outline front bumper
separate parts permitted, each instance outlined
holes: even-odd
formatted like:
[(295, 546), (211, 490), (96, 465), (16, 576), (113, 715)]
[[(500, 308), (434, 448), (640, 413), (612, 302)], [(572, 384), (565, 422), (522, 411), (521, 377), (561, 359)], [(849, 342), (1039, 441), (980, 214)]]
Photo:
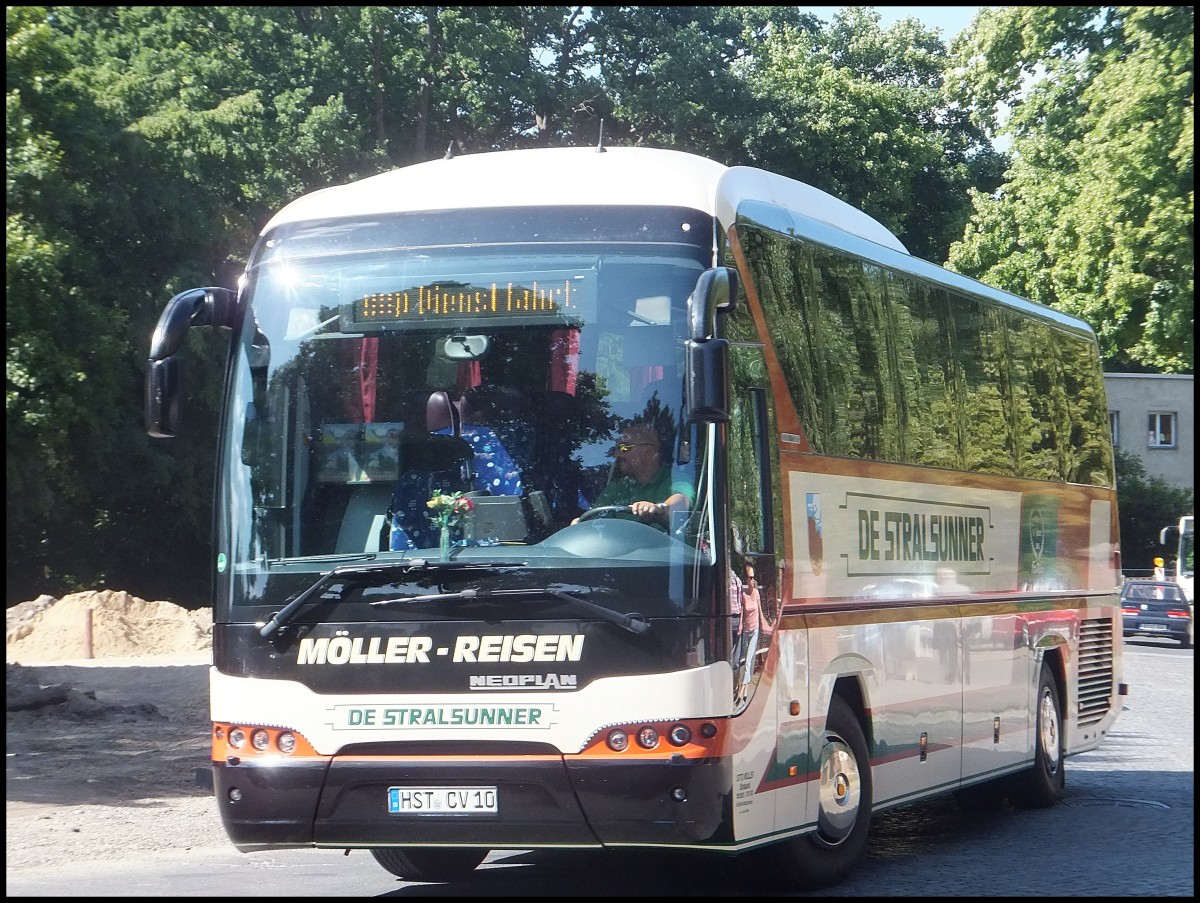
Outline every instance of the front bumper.
[[(629, 761), (579, 760), (557, 755), (428, 757), (359, 755), (286, 761), (214, 761), (214, 789), (227, 835), (244, 852), (285, 847), (364, 847), (388, 845), (475, 846), (493, 848), (563, 847), (572, 848), (630, 845), (683, 846), (731, 841), (731, 770), (726, 759), (663, 758)], [(500, 812), (493, 814), (388, 814), (386, 803), (388, 788), (399, 786), (496, 786)]]

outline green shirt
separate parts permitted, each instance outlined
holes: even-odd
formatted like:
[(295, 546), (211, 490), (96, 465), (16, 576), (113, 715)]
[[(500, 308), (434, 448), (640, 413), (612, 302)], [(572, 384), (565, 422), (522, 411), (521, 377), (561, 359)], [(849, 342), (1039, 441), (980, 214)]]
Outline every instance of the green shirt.
[(614, 505), (629, 505), (636, 501), (665, 502), (667, 498), (676, 493), (684, 495), (690, 504), (694, 499), (694, 491), (690, 481), (680, 475), (675, 474), (669, 464), (664, 464), (651, 478), (647, 483), (640, 483), (630, 476), (621, 476), (611, 481), (600, 493), (596, 500), (595, 507)]

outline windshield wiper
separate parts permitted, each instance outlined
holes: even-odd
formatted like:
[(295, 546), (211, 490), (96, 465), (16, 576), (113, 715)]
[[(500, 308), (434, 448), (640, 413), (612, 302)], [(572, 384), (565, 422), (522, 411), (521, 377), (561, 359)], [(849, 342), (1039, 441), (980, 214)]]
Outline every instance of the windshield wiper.
[(315, 598), (336, 600), (341, 598), (343, 588), (327, 593), (330, 588), (339, 583), (358, 583), (369, 582), (379, 577), (404, 576), (418, 571), (492, 569), (525, 567), (525, 562), (461, 560), (443, 562), (415, 558), (399, 561), (391, 561), (357, 565), (351, 564), (335, 567), (294, 598), (259, 627), (260, 636), (266, 638), (286, 626), (305, 605)]
[(346, 553), (270, 559), (266, 561), (267, 568), (271, 570), (290, 567), (306, 568), (312, 565), (352, 562), (375, 560), (378, 554), (371, 552), (359, 552), (357, 553)]
[(548, 596), (568, 603), (574, 607), (581, 608), (634, 634), (641, 635), (649, 631), (651, 622), (638, 612), (618, 612), (577, 596), (549, 587), (498, 589), (469, 589), (451, 592), (425, 594), (374, 601), (368, 603), (375, 606), (427, 602), (477, 600), (481, 601), (520, 598), (538, 598)]

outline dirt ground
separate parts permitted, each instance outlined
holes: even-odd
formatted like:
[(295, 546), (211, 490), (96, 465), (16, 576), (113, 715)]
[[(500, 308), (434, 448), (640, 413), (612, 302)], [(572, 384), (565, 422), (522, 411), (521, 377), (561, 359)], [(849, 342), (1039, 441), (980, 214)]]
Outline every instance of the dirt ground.
[(201, 845), (229, 846), (209, 790), (196, 783), (197, 772), (209, 774), (208, 666), (211, 660), (211, 609), (190, 611), (169, 602), (144, 600), (123, 591), (104, 589), (54, 597), (46, 595), (6, 610), (6, 870), (71, 862), (78, 858), (120, 859), (144, 851), (182, 850)]
[(210, 792), (196, 783), (196, 772), (209, 769), (209, 727), (207, 691), (209, 651), (119, 658), (61, 661), (32, 665), (9, 662), (6, 666), (6, 872), (19, 869), (73, 862), (77, 859), (123, 859), (143, 853), (214, 846), (231, 850)]

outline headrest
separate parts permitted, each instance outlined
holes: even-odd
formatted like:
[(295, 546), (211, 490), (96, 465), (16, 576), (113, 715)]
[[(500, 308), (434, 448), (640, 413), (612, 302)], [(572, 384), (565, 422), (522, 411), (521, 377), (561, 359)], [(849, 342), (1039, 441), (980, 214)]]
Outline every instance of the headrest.
[(431, 433), (449, 429), (453, 435), (461, 435), (461, 419), (459, 410), (451, 400), (449, 394), (442, 390), (437, 390), (430, 395), (426, 405), (426, 430)]

